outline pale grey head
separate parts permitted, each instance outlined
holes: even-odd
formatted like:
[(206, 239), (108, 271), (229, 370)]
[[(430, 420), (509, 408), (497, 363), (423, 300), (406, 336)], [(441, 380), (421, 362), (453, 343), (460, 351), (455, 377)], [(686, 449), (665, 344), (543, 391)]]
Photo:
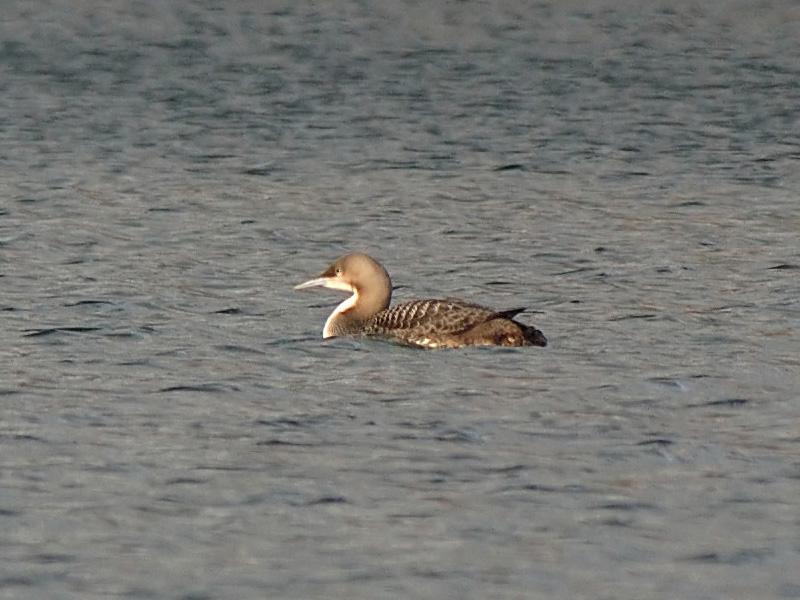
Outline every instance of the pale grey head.
[(322, 334), (326, 338), (341, 335), (357, 330), (361, 324), (389, 306), (391, 298), (392, 287), (390, 278), (383, 266), (366, 254), (355, 253), (340, 257), (317, 277), (293, 287), (297, 290), (315, 287), (323, 287), (353, 293), (350, 297), (339, 305), (327, 320)]

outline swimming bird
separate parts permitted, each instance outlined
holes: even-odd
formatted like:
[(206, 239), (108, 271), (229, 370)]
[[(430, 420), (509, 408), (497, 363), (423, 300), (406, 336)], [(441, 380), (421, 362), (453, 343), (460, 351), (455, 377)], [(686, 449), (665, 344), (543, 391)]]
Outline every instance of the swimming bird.
[(525, 308), (500, 311), (455, 299), (430, 299), (410, 301), (390, 307), (392, 287), (389, 275), (383, 266), (366, 254), (354, 253), (340, 257), (317, 277), (293, 287), (297, 290), (315, 287), (324, 287), (352, 293), (350, 297), (341, 303), (328, 318), (323, 329), (323, 338), (342, 336), (380, 336), (404, 343), (429, 348), (457, 348), (467, 346), (546, 346), (547, 340), (541, 331), (513, 319)]

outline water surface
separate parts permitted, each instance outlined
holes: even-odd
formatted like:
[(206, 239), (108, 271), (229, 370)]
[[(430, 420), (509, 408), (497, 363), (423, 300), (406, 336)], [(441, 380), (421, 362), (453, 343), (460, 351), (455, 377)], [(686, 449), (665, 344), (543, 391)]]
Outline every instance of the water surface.
[[(453, 598), (800, 598), (800, 464), (798, 460), (800, 155), (800, 14), (793, 3), (584, 2), (284, 3), (30, 3), (19, 0), (5, 5), (0, 52), (0, 290), (0, 456), (0, 596), (10, 598)], [(427, 352), (378, 342), (319, 339), (325, 318), (342, 297), (330, 291), (291, 291), (347, 251), (366, 251), (385, 263), (395, 282), (395, 299), (452, 295), (502, 308), (530, 306), (523, 318), (546, 332), (549, 348)]]

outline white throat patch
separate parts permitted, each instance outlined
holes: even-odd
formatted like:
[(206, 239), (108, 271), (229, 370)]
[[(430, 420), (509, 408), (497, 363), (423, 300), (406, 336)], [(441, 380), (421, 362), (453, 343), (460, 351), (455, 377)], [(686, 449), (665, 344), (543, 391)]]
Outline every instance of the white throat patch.
[(357, 290), (351, 287), (350, 289), (354, 294), (341, 303), (331, 314), (326, 321), (323, 332), (323, 338), (334, 337), (333, 328), (333, 323), (336, 317), (350, 309), (357, 303), (359, 298)]

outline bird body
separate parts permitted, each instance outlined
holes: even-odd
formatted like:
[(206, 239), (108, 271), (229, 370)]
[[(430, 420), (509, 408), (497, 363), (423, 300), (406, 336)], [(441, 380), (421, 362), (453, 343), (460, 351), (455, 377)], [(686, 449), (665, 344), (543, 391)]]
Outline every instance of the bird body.
[(295, 289), (322, 287), (351, 292), (351, 296), (336, 308), (326, 322), (322, 337), (351, 336), (378, 336), (409, 344), (430, 348), (457, 348), (467, 346), (544, 346), (548, 343), (541, 331), (513, 319), (525, 308), (500, 311), (455, 299), (430, 299), (410, 301), (390, 307), (391, 293), (391, 281), (387, 272), (377, 261), (364, 254), (349, 254), (338, 259), (318, 277), (299, 285)]

